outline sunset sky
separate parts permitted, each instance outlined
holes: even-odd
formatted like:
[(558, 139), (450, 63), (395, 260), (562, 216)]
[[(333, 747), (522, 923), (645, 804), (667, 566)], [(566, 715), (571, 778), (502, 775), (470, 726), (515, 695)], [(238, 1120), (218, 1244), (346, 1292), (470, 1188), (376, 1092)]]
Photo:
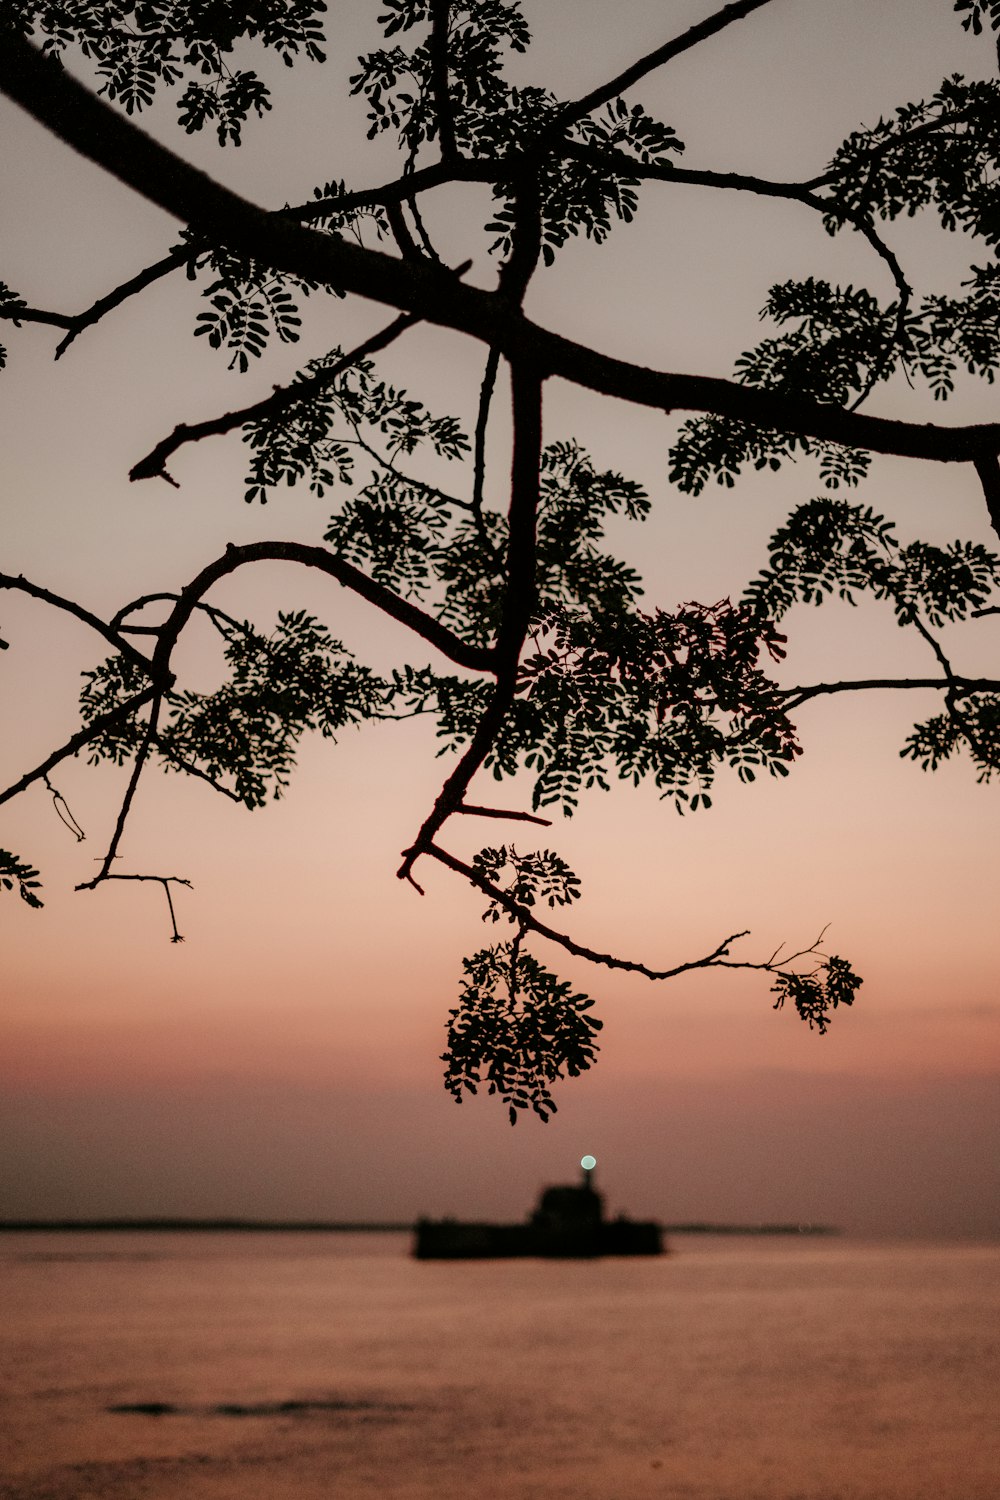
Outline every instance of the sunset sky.
[[(710, 812), (681, 818), (649, 788), (590, 794), (574, 819), (542, 832), (584, 881), (569, 929), (589, 945), (665, 967), (708, 951), (727, 933), (749, 928), (740, 957), (807, 945), (819, 933), (865, 977), (858, 1001), (821, 1039), (789, 1012), (772, 1013), (767, 976), (710, 971), (662, 985), (585, 966), (535, 940), (537, 957), (596, 997), (605, 1027), (597, 1070), (558, 1087), (555, 1119), (509, 1127), (503, 1108), (484, 1096), (457, 1108), (440, 1085), (445, 1018), (457, 995), (462, 956), (487, 942), (480, 897), (425, 860), (422, 899), (393, 872), (446, 774), (429, 721), (377, 725), (305, 746), (287, 798), (251, 815), (192, 780), (151, 773), (139, 791), (121, 866), (190, 878), (176, 898), (183, 945), (172, 945), (161, 889), (120, 884), (74, 895), (108, 844), (124, 773), (69, 761), (52, 776), (88, 837), (76, 845), (39, 786), (0, 810), (0, 842), (41, 868), (44, 911), (0, 894), (0, 1217), (187, 1214), (403, 1219), (422, 1213), (521, 1216), (541, 1182), (566, 1178), (591, 1150), (611, 1207), (668, 1219), (823, 1220), (863, 1233), (1000, 1233), (998, 1162), (997, 795), (961, 760), (930, 777), (897, 754), (913, 721), (935, 711), (939, 695), (908, 693), (811, 703), (796, 715), (805, 752), (789, 779), (742, 786), (723, 773)], [(319, 542), (334, 501), (284, 489), (263, 508), (242, 503), (246, 450), (236, 433), (180, 453), (170, 466), (182, 488), (127, 482), (128, 469), (174, 426), (257, 400), (335, 342), (349, 348), (392, 316), (370, 302), (309, 299), (301, 344), (280, 347), (242, 378), (193, 334), (198, 288), (175, 276), (117, 310), (53, 364), (54, 329), (4, 327), (9, 366), (0, 376), (1, 566), (108, 615), (136, 594), (179, 588), (229, 543), (277, 537)], [(819, 173), (849, 130), (933, 92), (947, 73), (988, 77), (996, 51), (963, 31), (947, 0), (779, 0), (663, 69), (633, 93), (686, 141), (685, 165), (797, 180)], [(826, 237), (817, 216), (795, 203), (648, 183), (637, 219), (602, 247), (573, 242), (532, 286), (527, 309), (538, 322), (638, 363), (723, 376), (762, 333), (757, 313), (772, 282), (812, 274), (893, 296), (887, 270), (857, 236)], [(676, 422), (552, 381), (546, 389), (545, 439), (576, 437), (596, 461), (644, 483), (655, 503), (645, 527), (615, 526), (611, 546), (643, 572), (648, 607), (735, 597), (765, 560), (767, 538), (793, 507), (821, 491), (807, 462), (691, 498), (668, 485), (667, 451)], [(0, 104), (0, 276), (33, 306), (74, 312), (164, 254), (178, 227), (3, 100)], [(172, 126), (173, 96), (142, 121), (175, 149), (262, 205), (299, 202), (332, 177), (367, 186), (396, 175), (392, 151), (365, 141), (364, 105), (345, 96), (356, 56), (379, 45), (374, 0), (330, 6), (327, 66), (265, 64), (276, 108), (225, 152)], [(92, 634), (43, 606), (0, 597), (1, 783), (13, 781), (75, 730), (79, 673), (105, 656)], [(536, 45), (511, 70), (573, 98), (711, 11), (708, 0), (526, 0)], [(799, 610), (788, 618), (787, 683), (934, 671), (927, 649), (898, 630), (887, 605)], [(430, 649), (332, 583), (269, 564), (218, 586), (212, 601), (265, 623), (280, 609), (309, 608), (374, 669), (430, 660)], [(878, 458), (859, 498), (896, 522), (902, 539), (995, 541), (973, 472)], [(472, 431), (483, 353), (459, 335), (417, 328), (379, 359), (386, 375)], [(920, 291), (955, 291), (964, 269), (989, 257), (922, 217), (886, 231)], [(487, 190), (474, 186), (432, 194), (425, 211), (453, 263), (474, 255), (472, 279), (489, 286)], [(894, 383), (869, 404), (872, 412), (952, 423), (996, 417), (996, 387), (965, 383), (946, 407)], [(958, 669), (995, 675), (1000, 622), (975, 621), (949, 638)], [(466, 858), (487, 842), (535, 843), (522, 828), (451, 822), (441, 842)], [(208, 627), (178, 654), (193, 687), (209, 686), (214, 668)], [(503, 505), (508, 426), (499, 400), (491, 432), (492, 504)], [(480, 800), (526, 808), (531, 785), (479, 779)]]

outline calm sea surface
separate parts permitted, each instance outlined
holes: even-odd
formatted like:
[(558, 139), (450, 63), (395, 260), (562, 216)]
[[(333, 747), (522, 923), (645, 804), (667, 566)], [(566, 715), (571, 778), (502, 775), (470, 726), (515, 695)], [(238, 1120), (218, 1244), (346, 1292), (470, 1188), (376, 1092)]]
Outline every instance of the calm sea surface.
[(415, 1263), (401, 1234), (300, 1235), (33, 1234), (0, 1236), (0, 1500), (348, 1500), (352, 1497), (467, 1497), (518, 1500), (996, 1500), (1000, 1493), (1000, 1246), (858, 1243), (836, 1239), (676, 1239), (674, 1255), (656, 1261)]

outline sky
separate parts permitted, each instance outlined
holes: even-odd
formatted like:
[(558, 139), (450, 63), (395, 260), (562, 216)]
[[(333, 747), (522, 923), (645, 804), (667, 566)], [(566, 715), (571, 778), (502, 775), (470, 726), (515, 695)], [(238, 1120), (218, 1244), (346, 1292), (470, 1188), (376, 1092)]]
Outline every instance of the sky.
[[(662, 985), (593, 968), (533, 942), (538, 957), (596, 998), (604, 1027), (597, 1069), (558, 1088), (555, 1118), (509, 1126), (498, 1102), (482, 1096), (457, 1107), (440, 1086), (445, 1018), (457, 996), (462, 956), (485, 943), (480, 898), (425, 861), (422, 899), (393, 872), (447, 772), (427, 722), (375, 726), (305, 746), (286, 799), (252, 814), (177, 776), (146, 778), (122, 849), (128, 866), (189, 877), (176, 899), (183, 944), (173, 945), (160, 889), (119, 884), (74, 894), (106, 846), (124, 784), (121, 771), (70, 761), (52, 778), (88, 836), (75, 844), (40, 786), (0, 810), (0, 841), (42, 869), (46, 906), (40, 913), (2, 897), (0, 1218), (175, 1214), (406, 1220), (420, 1213), (520, 1217), (543, 1182), (570, 1179), (583, 1152), (594, 1152), (610, 1207), (666, 1219), (830, 1221), (858, 1234), (997, 1234), (999, 992), (995, 975), (997, 794), (958, 761), (929, 777), (897, 753), (915, 717), (935, 711), (934, 695), (862, 696), (806, 706), (797, 717), (805, 753), (788, 779), (744, 787), (721, 775), (710, 812), (681, 818), (649, 788), (595, 793), (546, 836), (584, 881), (568, 926), (585, 943), (664, 967), (698, 955), (741, 928), (750, 959), (819, 933), (865, 977), (857, 1003), (821, 1038), (771, 1003), (766, 976), (706, 971)], [(198, 289), (172, 277), (83, 335), (56, 365), (51, 329), (4, 329), (10, 364), (0, 378), (3, 567), (108, 614), (136, 594), (179, 587), (229, 543), (274, 537), (319, 541), (333, 503), (293, 488), (252, 509), (242, 502), (245, 451), (236, 433), (178, 455), (170, 466), (181, 486), (127, 483), (128, 468), (171, 428), (257, 399), (334, 343), (349, 347), (392, 316), (371, 303), (310, 300), (301, 344), (277, 349), (242, 378), (193, 334)], [(933, 91), (947, 73), (988, 76), (994, 50), (964, 33), (945, 0), (776, 1), (669, 66), (629, 95), (678, 129), (689, 165), (798, 180), (819, 173), (849, 130)], [(530, 290), (528, 312), (541, 323), (635, 362), (721, 376), (762, 335), (757, 313), (772, 282), (813, 274), (892, 296), (885, 267), (848, 234), (832, 240), (799, 204), (649, 183), (634, 224), (617, 228), (606, 247), (574, 242)], [(654, 508), (644, 528), (615, 526), (612, 548), (641, 568), (649, 607), (738, 596), (789, 509), (821, 491), (807, 464), (685, 497), (666, 478), (672, 421), (553, 381), (546, 389), (545, 439), (578, 438), (595, 460), (645, 484)], [(164, 254), (177, 225), (0, 101), (0, 276), (32, 305), (74, 312)], [(344, 87), (357, 55), (378, 45), (374, 3), (333, 7), (327, 67), (268, 68), (276, 109), (233, 152), (179, 132), (166, 102), (146, 122), (174, 148), (261, 204), (300, 201), (332, 177), (356, 186), (390, 179), (397, 167), (385, 143), (367, 144), (363, 106)], [(74, 730), (79, 673), (104, 656), (85, 629), (34, 604), (2, 599), (0, 775), (6, 785)], [(710, 12), (709, 4), (528, 0), (535, 44), (511, 71), (572, 98)], [(785, 682), (933, 670), (883, 607), (800, 609), (790, 617)], [(220, 584), (212, 601), (265, 622), (281, 608), (306, 607), (379, 671), (407, 659), (406, 633), (330, 583), (275, 563)], [(880, 458), (858, 494), (911, 538), (994, 542), (972, 473)], [(482, 352), (457, 335), (420, 328), (386, 353), (379, 367), (431, 407), (473, 426)], [(943, 235), (923, 215), (886, 233), (922, 290), (950, 291), (986, 250)], [(432, 196), (427, 220), (453, 261), (475, 256), (471, 278), (487, 286), (486, 190), (472, 185)], [(946, 408), (894, 383), (869, 410), (956, 423), (995, 417), (996, 394), (970, 382)], [(996, 620), (981, 620), (949, 642), (962, 671), (995, 673)], [(502, 506), (508, 428), (499, 403), (490, 434), (491, 502)], [(443, 842), (464, 857), (505, 834), (466, 818)], [(205, 635), (182, 648), (191, 686), (209, 686), (215, 669)], [(480, 799), (527, 807), (530, 783), (474, 784)]]

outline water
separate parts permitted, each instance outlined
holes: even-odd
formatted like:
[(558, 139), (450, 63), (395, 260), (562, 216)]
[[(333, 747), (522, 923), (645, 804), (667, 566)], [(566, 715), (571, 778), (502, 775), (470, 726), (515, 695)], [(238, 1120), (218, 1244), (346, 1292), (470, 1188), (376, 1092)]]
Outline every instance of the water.
[(34, 1235), (0, 1238), (0, 1500), (352, 1500), (356, 1498), (528, 1500), (996, 1500), (1000, 1490), (997, 1402), (1000, 1246), (858, 1243), (841, 1240), (678, 1239), (669, 1258), (592, 1262), (415, 1263), (399, 1235)]

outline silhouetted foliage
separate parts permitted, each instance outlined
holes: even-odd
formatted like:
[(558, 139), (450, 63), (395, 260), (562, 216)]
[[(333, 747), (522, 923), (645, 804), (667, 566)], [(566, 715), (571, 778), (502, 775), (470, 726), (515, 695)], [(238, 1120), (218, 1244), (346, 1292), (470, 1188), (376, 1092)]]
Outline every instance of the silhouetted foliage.
[[(737, 0), (578, 101), (507, 79), (507, 61), (532, 40), (521, 0), (381, 0), (382, 46), (361, 57), (350, 80), (369, 138), (395, 142), (402, 165), (395, 181), (353, 189), (339, 176), (315, 186), (308, 202), (272, 213), (244, 205), (109, 114), (34, 50), (86, 63), (95, 89), (131, 117), (174, 89), (184, 132), (211, 127), (225, 146), (272, 108), (266, 82), (239, 61), (244, 41), (272, 49), (286, 65), (321, 62), (338, 17), (318, 0), (33, 3), (11, 0), (0, 11), (0, 85), (45, 123), (188, 225), (165, 259), (80, 315), (44, 312), (0, 283), (0, 318), (60, 327), (65, 344), (154, 280), (182, 267), (201, 292), (193, 330), (243, 375), (277, 342), (297, 342), (310, 297), (361, 295), (405, 314), (353, 352), (336, 347), (254, 406), (175, 431), (134, 467), (132, 478), (169, 477), (165, 462), (184, 443), (239, 428), (249, 451), (244, 499), (267, 504), (278, 488), (300, 485), (333, 507), (321, 539), (229, 549), (182, 591), (134, 599), (107, 622), (23, 579), (0, 574), (0, 588), (20, 589), (85, 618), (116, 650), (84, 675), (81, 732), (0, 798), (21, 793), (66, 754), (131, 767), (120, 819), (93, 887), (112, 877), (179, 881), (112, 870), (136, 785), (148, 762), (200, 777), (248, 808), (282, 795), (306, 729), (331, 738), (349, 723), (429, 714), (452, 768), (397, 872), (410, 881), (420, 859), (444, 862), (488, 896), (487, 919), (511, 922), (516, 935), (465, 960), (460, 1006), (449, 1013), (446, 1085), (458, 1100), (484, 1083), (510, 1110), (552, 1114), (551, 1084), (589, 1068), (597, 1052), (592, 1001), (543, 967), (524, 945), (538, 936), (599, 964), (661, 978), (701, 967), (756, 968), (773, 976), (772, 992), (821, 1035), (862, 983), (846, 961), (812, 944), (786, 959), (736, 960), (728, 937), (709, 954), (662, 970), (585, 948), (539, 915), (573, 905), (580, 882), (555, 852), (486, 847), (467, 865), (437, 840), (456, 814), (540, 821), (543, 808), (571, 814), (587, 791), (646, 780), (680, 812), (708, 809), (717, 774), (787, 776), (801, 750), (791, 712), (812, 697), (872, 683), (782, 686), (771, 673), (786, 655), (778, 624), (794, 606), (873, 594), (927, 645), (944, 711), (917, 725), (900, 753), (929, 769), (964, 748), (984, 781), (1000, 768), (1000, 683), (962, 676), (933, 632), (995, 609), (1000, 558), (980, 543), (904, 541), (880, 514), (835, 492), (860, 487), (877, 452), (974, 464), (994, 528), (1000, 530), (1000, 425), (955, 429), (873, 419), (860, 410), (885, 383), (903, 377), (944, 402), (962, 373), (992, 381), (1000, 364), (1000, 268), (973, 264), (961, 291), (915, 293), (883, 229), (926, 210), (991, 254), (1000, 242), (1000, 83), (949, 76), (934, 95), (852, 133), (809, 184), (685, 170), (680, 136), (631, 96), (646, 75), (769, 3)], [(600, 246), (654, 192), (682, 192), (686, 183), (794, 200), (817, 215), (829, 234), (859, 234), (896, 287), (893, 300), (815, 276), (772, 284), (761, 311), (768, 334), (736, 360), (731, 382), (642, 369), (548, 334), (522, 312), (527, 285), (575, 238)], [(768, 561), (741, 599), (640, 609), (641, 577), (606, 548), (608, 522), (643, 522), (651, 502), (637, 481), (597, 466), (578, 439), (541, 440), (541, 382), (552, 374), (619, 398), (686, 414), (669, 449), (668, 479), (688, 495), (799, 459), (828, 493), (797, 507), (770, 540)], [(212, 584), (247, 563), (276, 556), (320, 568), (407, 627), (443, 661), (403, 660), (381, 679), (301, 609), (281, 613), (270, 635), (205, 603)], [(383, 377), (376, 354), (423, 321), (460, 331), (487, 346), (475, 433)], [(419, 207), (424, 194), (467, 183), (490, 188), (479, 256), (497, 271), (495, 291), (468, 286), (429, 234)], [(176, 684), (171, 652), (194, 615), (219, 634), (225, 681), (208, 694)], [(486, 433), (501, 362), (509, 369), (514, 424), (512, 477), (485, 477)], [(532, 777), (531, 813), (470, 806), (466, 796), (477, 771)], [(38, 871), (0, 852), (0, 884), (37, 906)], [(962, 27), (1000, 30), (995, 0), (955, 0)], [(453, 476), (444, 490), (422, 474)]]

